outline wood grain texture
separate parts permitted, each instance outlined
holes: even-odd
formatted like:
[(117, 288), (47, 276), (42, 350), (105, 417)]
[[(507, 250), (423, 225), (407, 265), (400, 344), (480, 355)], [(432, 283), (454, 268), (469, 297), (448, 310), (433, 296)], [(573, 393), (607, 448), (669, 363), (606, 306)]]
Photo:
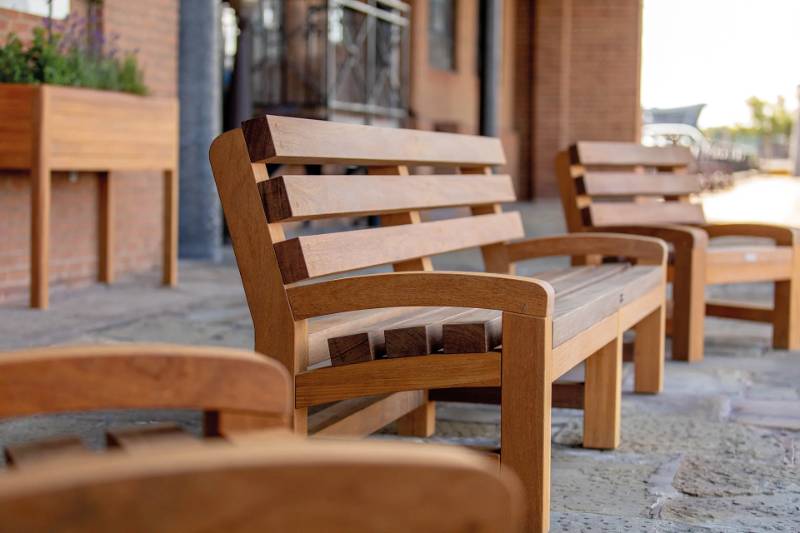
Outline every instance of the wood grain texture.
[(444, 323), (442, 327), (442, 349), (444, 354), (474, 353), (487, 352), (495, 349), (502, 341), (502, 315), (499, 311), (487, 310), (475, 310)]
[(551, 399), (552, 379), (551, 324), (549, 318), (537, 318), (506, 312), (503, 316), (504, 327), (503, 332), (501, 431), (501, 471), (511, 470), (521, 479), (528, 505), (525, 531), (546, 532), (549, 528), (550, 502)]
[(103, 172), (98, 175), (100, 213), (98, 219), (98, 281), (106, 283), (112, 283), (114, 279), (114, 267), (113, 254), (115, 241), (114, 237), (115, 213), (115, 183), (111, 180), (108, 172)]
[(622, 366), (622, 337), (618, 334), (614, 340), (589, 357), (586, 361), (585, 370), (585, 395), (583, 444), (584, 448), (607, 449), (614, 449), (619, 445), (620, 435)]
[(396, 272), (352, 277), (290, 287), (286, 290), (295, 319), (302, 319), (354, 310), (404, 306), (433, 306), (486, 308), (514, 312), (531, 316), (545, 316), (552, 312), (553, 291), (549, 285), (533, 279), (515, 276), (494, 274), (457, 272)]
[[(238, 532), (279, 531), (294, 533), (325, 530), (333, 533), (383, 531), (388, 533), (456, 531), (519, 532), (524, 507), (519, 482), (510, 475), (498, 475), (496, 467), (478, 454), (460, 449), (399, 443), (316, 442), (276, 437), (233, 446), (220, 443), (208, 443), (195, 449), (165, 449), (157, 454), (109, 454), (82, 462), (64, 462), (57, 468), (32, 469), (0, 475), (0, 523), (9, 531), (43, 532), (60, 530), (66, 533), (116, 531), (124, 533), (141, 531), (181, 533), (205, 530)], [(301, 496), (286, 487), (303, 487)], [(254, 509), (270, 509), (255, 514)]]
[(428, 404), (424, 391), (404, 391), (373, 397), (367, 397), (355, 398), (334, 403), (309, 416), (309, 434), (321, 437), (365, 437), (379, 430), (393, 421), (403, 417), (418, 408)]
[(347, 175), (300, 176), (287, 175), (259, 183), (262, 197), (270, 222), (290, 221), (372, 214), (394, 213), (403, 211), (507, 202), (516, 200), (510, 175), (486, 176), (434, 175), (399, 176), (384, 175), (380, 176)]
[(36, 414), (94, 410), (159, 408), (168, 409), (191, 408), (204, 410), (248, 412), (254, 414), (277, 414), (285, 418), (287, 414), (290, 388), (286, 372), (276, 363), (251, 352), (222, 348), (206, 348), (166, 345), (122, 345), (83, 346), (34, 349), (7, 353), (0, 361), (0, 417), (24, 416)]
[(784, 280), (791, 279), (793, 272), (792, 256), (793, 250), (788, 246), (730, 246), (726, 247), (712, 247), (707, 250), (706, 269), (706, 284), (716, 284)]
[(742, 302), (733, 302), (718, 300), (707, 300), (705, 304), (705, 312), (707, 316), (713, 316), (721, 318), (726, 318), (768, 323), (772, 323), (774, 319), (774, 311), (772, 307)]
[(397, 324), (385, 330), (386, 350), (387, 357), (401, 357), (423, 355), (434, 353), (442, 348), (442, 332), (444, 323), (458, 318), (471, 311), (463, 308), (444, 308), (434, 313), (411, 320), (403, 324)]
[(366, 126), (296, 118), (272, 116), (268, 115), (245, 121), (242, 126), (252, 162), (289, 163), (313, 164), (318, 163), (335, 163), (353, 165), (382, 165), (393, 164), (457, 166), (504, 165), (505, 158), (500, 140), (495, 138), (395, 128)]
[(638, 264), (646, 264), (659, 265), (666, 264), (668, 250), (665, 244), (657, 238), (636, 236), (624, 236), (607, 233), (593, 232), (562, 235), (547, 237), (537, 237), (509, 243), (507, 247), (510, 261), (515, 262), (532, 259), (565, 255), (576, 256), (595, 254), (606, 257), (623, 257), (637, 260)]
[[(423, 320), (427, 320), (443, 313), (447, 316), (458, 311), (445, 308), (411, 308), (411, 310), (402, 314), (395, 314), (381, 321), (373, 323), (369, 330), (329, 338), (328, 343), (331, 362), (335, 366), (372, 360), (381, 355), (386, 355), (387, 351), (385, 332), (388, 330), (410, 324), (416, 324)], [(381, 313), (381, 311), (371, 311), (375, 313)]]
[(234, 130), (221, 135), (212, 142), (209, 154), (210, 162), (232, 240), (238, 268), (243, 284), (255, 331), (255, 350), (278, 360), (292, 373), (305, 370), (308, 364), (307, 325), (304, 321), (296, 322), (292, 315), (273, 248), (272, 230), (280, 229), (268, 226), (258, 190), (257, 182), (267, 179), (266, 166), (250, 164), (246, 146), (241, 130)]
[(579, 194), (585, 194), (591, 196), (612, 196), (616, 197), (649, 196), (682, 196), (701, 192), (700, 175), (668, 173), (647, 174), (631, 172), (588, 172), (577, 178), (576, 186)]
[(399, 308), (370, 309), (320, 317), (316, 317), (308, 321), (308, 365), (314, 365), (332, 358), (329, 346), (329, 339), (357, 335), (353, 342), (368, 342), (368, 332), (375, 331), (383, 331), (375, 325), (382, 324), (391, 324), (414, 317), (421, 313), (428, 312), (436, 308), (397, 307)]
[(682, 202), (650, 202), (644, 203), (622, 202), (594, 202), (583, 210), (586, 224), (595, 227), (613, 226), (629, 224), (634, 225), (661, 224), (692, 224), (697, 225), (704, 224), (706, 219), (701, 205)]
[(36, 132), (37, 128), (36, 110), (39, 93), (36, 85), (20, 84), (0, 84), (0, 168), (7, 169), (23, 170), (32, 168), (35, 163), (37, 148)]
[(58, 463), (66, 459), (85, 459), (92, 456), (93, 452), (88, 448), (80, 438), (72, 436), (61, 436), (20, 444), (5, 446), (4, 453), (7, 465), (15, 469), (32, 467), (41, 467), (50, 463)]
[(35, 96), (33, 118), (35, 127), (31, 173), (31, 277), (30, 304), (32, 308), (45, 309), (49, 308), (49, 268), (50, 246), (51, 190), (51, 180), (52, 162), (47, 147), (50, 142), (50, 127), (46, 117), (50, 111), (50, 95), (44, 91), (39, 91)]
[(39, 89), (49, 100), (47, 117), (48, 139), (48, 155), (52, 170), (158, 170), (175, 168), (178, 157), (178, 126), (179, 118), (177, 98), (169, 97), (138, 96), (109, 91), (43, 85)]
[(649, 147), (637, 143), (621, 142), (602, 142), (582, 141), (570, 146), (571, 164), (580, 164), (586, 166), (611, 166), (615, 167), (630, 166), (639, 166), (665, 168), (679, 168), (692, 164), (693, 156), (688, 148), (679, 146)]
[(519, 213), (513, 213), (467, 217), (415, 224), (405, 224), (387, 227), (297, 237), (275, 244), (275, 250), (285, 284), (311, 278), (389, 263), (397, 263), (418, 258), (521, 237), (523, 230)]
[(664, 368), (665, 318), (665, 306), (661, 304), (635, 326), (634, 357), (634, 391), (638, 393), (657, 394), (663, 390)]
[(477, 354), (461, 354), (457, 357), (446, 355), (431, 355), (378, 360), (354, 365), (321, 368), (298, 374), (295, 378), (295, 401), (298, 408), (352, 398), (385, 394), (398, 391), (465, 386), (500, 386), (500, 354), (496, 352)]
[(106, 443), (109, 448), (119, 448), (129, 452), (139, 453), (144, 452), (151, 452), (155, 448), (160, 448), (166, 446), (178, 446), (184, 448), (201, 444), (201, 440), (184, 430), (176, 424), (168, 423), (161, 423), (144, 426), (112, 429), (106, 432)]
[(560, 345), (603, 318), (616, 313), (622, 306), (633, 301), (647, 293), (652, 289), (663, 285), (663, 269), (656, 267), (640, 266), (642, 267), (632, 267), (620, 274), (609, 278), (599, 283), (595, 283), (556, 300), (553, 318), (553, 336), (554, 346)]

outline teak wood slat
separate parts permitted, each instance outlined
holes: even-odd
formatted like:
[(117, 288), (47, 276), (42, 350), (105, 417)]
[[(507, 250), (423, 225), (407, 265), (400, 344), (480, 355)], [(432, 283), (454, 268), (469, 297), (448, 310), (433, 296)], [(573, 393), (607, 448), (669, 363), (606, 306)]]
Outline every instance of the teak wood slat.
[[(509, 243), (524, 236), (519, 213), (504, 213), (499, 203), (512, 200), (507, 176), (494, 176), (491, 167), (505, 160), (499, 139), (265, 116), (245, 122), (242, 129), (221, 134), (212, 144), (210, 158), (255, 328), (256, 351), (278, 358), (294, 376), (294, 428), (297, 433), (316, 432), (329, 435), (366, 435), (395, 418), (401, 435), (428, 436), (434, 429), (435, 413), (429, 390), (451, 389), (455, 399), (495, 388), (502, 400), (500, 468), (519, 474), (532, 507), (526, 519), (526, 531), (546, 531), (549, 512), (550, 432), (553, 379), (592, 357), (602, 359), (602, 371), (590, 376), (593, 398), (611, 399), (607, 409), (589, 413), (597, 445), (615, 445), (619, 430), (619, 388), (605, 377), (616, 372), (621, 360), (602, 356), (601, 349), (621, 338), (622, 312), (629, 324), (663, 307), (663, 296), (634, 287), (643, 284), (620, 264), (577, 268), (530, 278), (513, 275), (513, 262), (557, 255), (624, 257), (655, 271), (658, 291), (663, 291), (666, 246), (655, 239), (609, 235), (567, 237)], [(425, 352), (437, 351), (439, 330), (447, 321), (428, 314), (431, 308), (467, 308), (462, 317), (477, 317), (484, 336), (480, 351), (375, 359), (391, 330), (405, 328), (416, 332)], [(553, 338), (565, 337), (554, 322), (554, 307), (566, 292), (587, 290), (585, 305), (606, 305), (613, 298), (588, 288), (620, 277), (611, 294), (617, 298), (609, 314), (582, 311), (586, 321), (563, 319), (571, 327), (568, 340), (554, 348)], [(347, 215), (379, 215), (380, 227), (333, 233), (304, 234), (316, 224), (306, 225), (303, 234), (286, 239), (284, 222)], [(486, 272), (434, 272), (431, 256), (465, 248), (480, 248)], [(327, 330), (332, 342), (353, 341), (343, 349), (358, 351), (358, 364), (323, 366), (320, 344)], [(650, 380), (648, 393), (660, 390), (658, 343), (641, 343), (638, 357)], [(269, 178), (265, 165), (318, 165), (334, 175), (301, 176), (293, 169), (282, 178)], [(307, 279), (391, 263), (394, 273), (346, 276), (306, 283)], [(331, 328), (314, 324), (320, 317), (368, 310), (375, 317), (368, 322), (323, 318)], [(366, 166), (366, 175), (341, 176), (342, 165)], [(416, 322), (404, 312), (384, 317), (393, 308), (421, 307)], [(435, 212), (436, 221), (426, 220), (422, 210), (455, 206), (470, 209)], [(413, 175), (408, 166), (436, 167), (437, 175)], [(488, 351), (500, 327), (499, 351)], [(661, 335), (663, 331), (650, 326), (647, 335)]]
[[(671, 330), (673, 357), (680, 360), (695, 361), (703, 358), (704, 314), (763, 321), (769, 316), (773, 326), (773, 348), (800, 349), (800, 248), (797, 230), (787, 227), (758, 224), (707, 224), (701, 205), (688, 202), (698, 179), (689, 173), (694, 162), (690, 150), (684, 147), (646, 147), (631, 143), (579, 142), (557, 156), (556, 167), (564, 213), (570, 230), (574, 232), (601, 230), (645, 235), (664, 239), (673, 246), (670, 270), (674, 308)], [(775, 283), (776, 296), (771, 314), (749, 311), (746, 305), (739, 309), (732, 306), (705, 305), (705, 286), (711, 284), (760, 282)], [(773, 246), (708, 246), (708, 238), (729, 236), (767, 238), (773, 241)], [(662, 196), (664, 202), (640, 200), (635, 202), (607, 201), (615, 197)]]
[(679, 196), (700, 193), (701, 189), (699, 176), (687, 174), (661, 173), (654, 174), (610, 172), (588, 172), (576, 178), (576, 185), (578, 194), (594, 196)]
[(705, 224), (705, 219), (701, 205), (678, 202), (648, 202), (644, 203), (622, 202), (604, 202), (602, 203), (593, 203), (584, 209), (584, 214), (587, 225), (601, 228), (605, 226), (663, 224), (683, 223), (690, 224)]
[(505, 164), (505, 158), (500, 140), (493, 138), (414, 130), (375, 127), (274, 116), (265, 116), (243, 122), (242, 130), (252, 162), (316, 164), (333, 163), (353, 165), (407, 165), (476, 166)]
[(33, 468), (0, 474), (0, 522), (4, 530), (43, 533), (54, 531), (187, 533), (206, 530), (239, 532), (278, 531), (290, 533), (317, 531), (364, 533), (379, 531), (390, 533), (455, 531), (520, 532), (526, 505), (517, 479), (510, 475), (499, 475), (496, 466), (476, 453), (451, 447), (391, 442), (315, 442), (285, 437), (230, 444), (209, 442), (190, 448), (165, 448), (154, 454), (106, 454), (88, 461), (62, 461), (50, 468)]
[(409, 176), (375, 175), (369, 176), (357, 175), (329, 176), (284, 176), (259, 183), (268, 217), (271, 222), (305, 220), (321, 218), (390, 213), (415, 210), (497, 203), (515, 201), (515, 196), (510, 176), (505, 175), (467, 177), (462, 175), (442, 176), (429, 175)]
[(414, 224), (405, 224), (380, 228), (298, 237), (274, 244), (285, 284), (311, 278), (389, 263), (396, 263), (427, 256), (518, 238), (523, 235), (522, 222), (517, 212), (461, 218)]
[(15, 469), (41, 465), (47, 463), (57, 462), (72, 458), (78, 460), (90, 457), (93, 453), (79, 437), (62, 436), (34, 441), (28, 443), (5, 446), (4, 453), (7, 465)]

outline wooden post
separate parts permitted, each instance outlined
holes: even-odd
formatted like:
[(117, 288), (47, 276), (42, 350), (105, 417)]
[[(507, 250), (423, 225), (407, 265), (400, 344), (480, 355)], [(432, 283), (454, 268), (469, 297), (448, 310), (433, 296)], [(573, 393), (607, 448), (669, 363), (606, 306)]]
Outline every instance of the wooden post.
[(163, 265), (162, 284), (176, 287), (178, 280), (178, 260), (177, 256), (178, 242), (178, 174), (176, 169), (168, 169), (163, 171), (164, 189), (164, 220)]
[(788, 280), (774, 282), (774, 288), (773, 343), (774, 349), (795, 350), (800, 349), (800, 246), (793, 244), (792, 261), (792, 277)]
[(704, 246), (687, 248), (675, 246), (675, 254), (673, 292), (674, 305), (672, 319), (672, 359), (692, 362), (702, 360), (704, 348), (705, 286), (705, 267), (707, 250)]
[(665, 320), (665, 306), (661, 305), (637, 324), (634, 328), (636, 334), (634, 346), (634, 389), (636, 393), (647, 393), (656, 394), (661, 392), (663, 387), (664, 356)]
[(583, 444), (584, 448), (613, 449), (619, 445), (620, 431), (622, 364), (622, 339), (621, 331), (617, 338), (599, 350), (588, 358), (585, 365), (584, 426)]
[(549, 528), (550, 503), (552, 366), (552, 318), (539, 318), (504, 312), (503, 317), (503, 346), (501, 367), (501, 469), (509, 468), (521, 479), (529, 506), (525, 531), (546, 532)]
[(114, 265), (113, 261), (114, 249), (114, 222), (115, 218), (114, 197), (114, 185), (109, 172), (101, 172), (98, 176), (99, 202), (98, 233), (98, 259), (99, 263), (98, 272), (99, 282), (112, 283), (114, 279)]
[(37, 96), (34, 113), (35, 138), (34, 143), (34, 157), (31, 172), (32, 185), (31, 198), (31, 276), (30, 299), (31, 308), (47, 309), (49, 305), (49, 244), (51, 197), (51, 174), (47, 154), (47, 133), (46, 120), (48, 97), (46, 90), (39, 90)]

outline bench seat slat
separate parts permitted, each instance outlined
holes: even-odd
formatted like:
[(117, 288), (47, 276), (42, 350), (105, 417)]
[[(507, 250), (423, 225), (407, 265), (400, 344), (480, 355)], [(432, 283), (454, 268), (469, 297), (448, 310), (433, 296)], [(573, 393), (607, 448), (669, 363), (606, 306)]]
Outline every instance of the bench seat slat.
[(594, 202), (583, 210), (586, 225), (597, 227), (623, 225), (662, 224), (688, 224), (699, 225), (705, 223), (705, 216), (701, 205), (684, 202), (648, 202), (644, 203), (624, 202)]
[(244, 122), (242, 128), (251, 161), (275, 163), (374, 165), (423, 165), (468, 166), (503, 165), (506, 161), (500, 140), (496, 138), (438, 132), (358, 125), (278, 116), (262, 116)]
[(553, 319), (553, 346), (557, 347), (616, 311), (623, 306), (635, 300), (663, 282), (663, 273), (658, 266), (634, 266), (617, 275), (612, 276), (601, 281), (583, 287), (560, 298), (556, 298)]
[(688, 148), (679, 146), (653, 147), (633, 143), (621, 142), (604, 142), (582, 141), (571, 147), (570, 154), (573, 163), (585, 166), (639, 166), (669, 168), (685, 167), (691, 163), (693, 158), (691, 152)]
[(475, 216), (422, 223), (299, 237), (280, 242), (274, 245), (284, 282), (291, 283), (306, 279), (389, 263), (395, 263), (426, 256), (491, 244), (522, 237), (523, 233), (521, 218), (517, 212)]
[(415, 210), (512, 202), (516, 199), (510, 175), (415, 175), (411, 176), (371, 175), (350, 175), (296, 176), (292, 175), (275, 178), (259, 183), (268, 218), (272, 222), (283, 222), (335, 217), (390, 213)]
[(8, 464), (16, 468), (21, 468), (53, 461), (58, 461), (68, 458), (84, 459), (94, 454), (79, 437), (66, 436), (38, 440), (31, 442), (8, 446), (3, 451)]
[(578, 178), (578, 193), (593, 196), (635, 196), (639, 195), (678, 196), (699, 193), (701, 189), (699, 176), (690, 174), (680, 174), (666, 173), (652, 174), (613, 172), (589, 172)]

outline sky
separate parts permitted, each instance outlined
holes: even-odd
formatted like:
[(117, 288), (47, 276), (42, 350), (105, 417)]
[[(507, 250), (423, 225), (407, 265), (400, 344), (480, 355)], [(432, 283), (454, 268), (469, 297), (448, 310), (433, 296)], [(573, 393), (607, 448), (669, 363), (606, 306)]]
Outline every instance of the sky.
[(701, 103), (708, 104), (700, 116), (700, 127), (706, 127), (749, 122), (749, 113), (744, 101), (753, 95), (773, 102), (779, 94), (785, 96), (788, 108), (797, 109), (797, 87), (800, 83), (800, 0), (644, 0), (641, 98), (643, 107), (671, 107)]

